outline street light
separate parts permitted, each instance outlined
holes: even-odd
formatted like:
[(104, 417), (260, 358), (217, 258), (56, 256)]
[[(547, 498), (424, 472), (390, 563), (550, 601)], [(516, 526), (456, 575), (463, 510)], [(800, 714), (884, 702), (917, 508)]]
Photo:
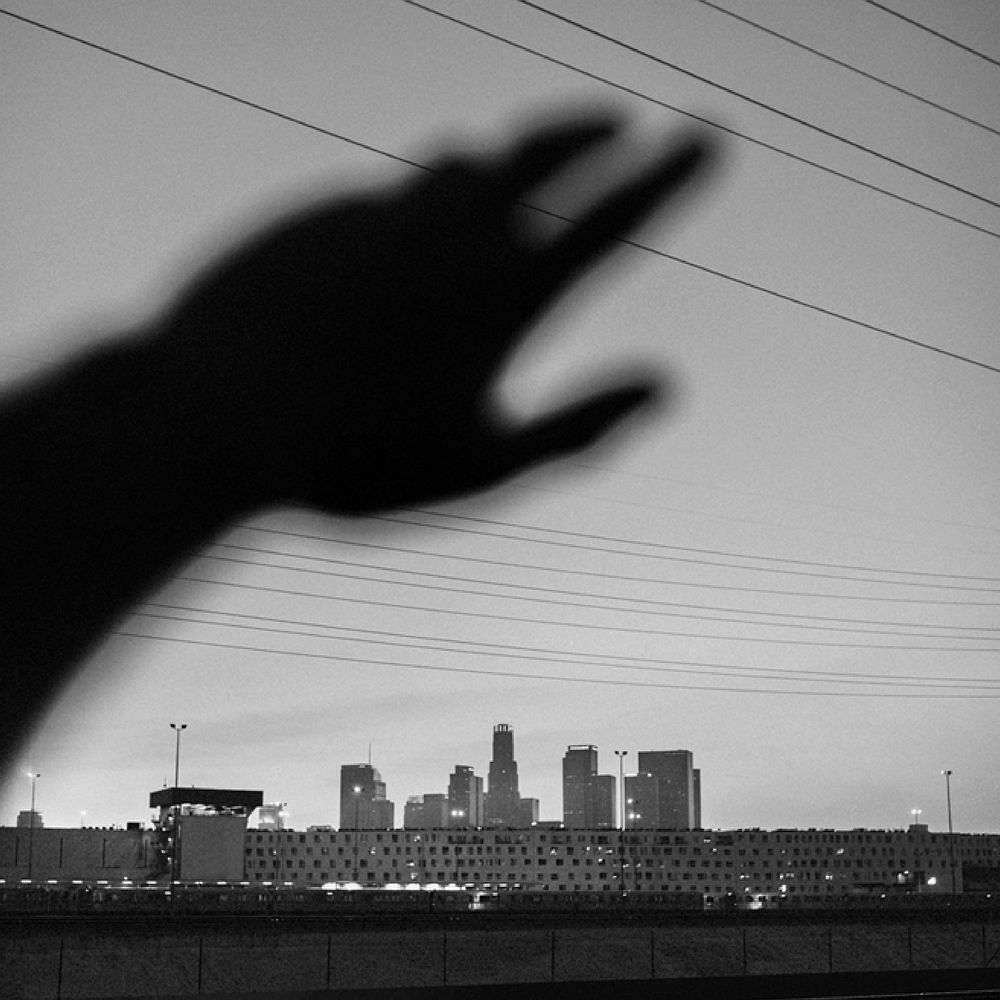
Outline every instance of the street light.
[(28, 862), (28, 879), (31, 880), (33, 871), (33, 836), (35, 820), (36, 786), (40, 773), (32, 772), (28, 772), (28, 776), (31, 780), (31, 803), (29, 817), (29, 839)]
[(918, 808), (911, 809), (912, 823), (915, 825), (919, 824), (922, 810)]
[(355, 804), (354, 853), (354, 882), (360, 883), (359, 866), (359, 816), (361, 785), (354, 785), (353, 789)]
[[(175, 802), (172, 813), (173, 821), (172, 825), (173, 841), (171, 853), (171, 897), (173, 900), (173, 893), (177, 879), (177, 863), (179, 848), (179, 804)], [(175, 793), (179, 786), (179, 757), (181, 732), (187, 728), (187, 724), (180, 724), (170, 723), (170, 728), (176, 732), (175, 757), (175, 779), (174, 783)]]
[(174, 788), (179, 787), (179, 755), (181, 731), (187, 728), (187, 724), (179, 724), (170, 723), (170, 728), (176, 731), (175, 765), (175, 777)]
[(620, 842), (620, 890), (623, 896), (626, 891), (624, 878), (625, 862), (625, 839), (624, 835), (625, 819), (624, 763), (628, 750), (617, 750), (613, 751), (619, 759), (620, 782), (619, 786), (620, 810), (620, 832), (619, 836)]
[(950, 792), (950, 778), (953, 772), (949, 768), (940, 772), (946, 777), (946, 787), (949, 841), (951, 865), (951, 891), (953, 894), (957, 891), (956, 884), (956, 869), (955, 848), (953, 830), (951, 797)]

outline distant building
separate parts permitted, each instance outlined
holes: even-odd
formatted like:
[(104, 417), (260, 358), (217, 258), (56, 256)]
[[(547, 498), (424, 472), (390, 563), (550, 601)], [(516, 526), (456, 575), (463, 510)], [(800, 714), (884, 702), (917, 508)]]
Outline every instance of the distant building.
[[(692, 753), (688, 750), (667, 751), (638, 751), (638, 773), (652, 776), (656, 780), (657, 792), (655, 821), (649, 808), (644, 808), (643, 826), (665, 829), (689, 830), (697, 828), (701, 822), (700, 789), (700, 771), (696, 781)], [(642, 798), (642, 793), (637, 792), (634, 797)]]
[(449, 779), (448, 792), (448, 825), (454, 828), (477, 828), (484, 824), (484, 802), (483, 779), (475, 774), (471, 766), (457, 764)]
[(521, 819), (517, 764), (514, 757), (512, 728), (506, 724), (499, 724), (494, 727), (493, 740), (493, 753), (488, 772), (488, 788), (485, 798), (485, 826), (519, 826)]
[(563, 823), (568, 828), (583, 828), (590, 829), (615, 827), (615, 779), (613, 775), (599, 775), (597, 746), (589, 745), (569, 745), (563, 759)]
[[(243, 844), (250, 814), (262, 805), (261, 791), (194, 787), (170, 787), (150, 793), (149, 806), (160, 810), (154, 833), (156, 854), (152, 860), (153, 877), (182, 881), (201, 880), (205, 881), (238, 880), (244, 867)], [(143, 831), (126, 831), (141, 836)]]
[(488, 891), (506, 887), (538, 891), (647, 891), (691, 894), (718, 902), (735, 899), (751, 906), (788, 898), (829, 899), (847, 895), (950, 894), (953, 874), (955, 890), (962, 893), (967, 870), (978, 886), (1000, 881), (1000, 835), (935, 833), (912, 827), (908, 830), (634, 830), (623, 837), (613, 830), (557, 830), (547, 823), (531, 829), (340, 831), (336, 833), (247, 832), (245, 879), (255, 883), (275, 881), (279, 856), (286, 859), (281, 878), (298, 886), (356, 883), (367, 886), (441, 886), (451, 884)]
[(37, 811), (25, 810), (19, 812), (17, 819), (17, 827), (22, 828), (29, 828), (40, 829), (44, 827), (43, 818), (41, 813)]
[(281, 830), (285, 828), (285, 820), (286, 816), (285, 807), (286, 803), (272, 803), (262, 805), (258, 811), (258, 815), (257, 828), (264, 830)]
[(425, 829), (444, 828), (449, 826), (449, 800), (447, 795), (436, 793), (430, 793), (409, 797), (404, 807), (404, 829)]
[(658, 779), (648, 772), (624, 776), (625, 813), (624, 817), (626, 829), (654, 829), (660, 826), (659, 787)]
[(394, 825), (394, 804), (386, 798), (386, 786), (377, 770), (369, 763), (359, 763), (341, 765), (340, 810), (340, 829), (391, 829)]

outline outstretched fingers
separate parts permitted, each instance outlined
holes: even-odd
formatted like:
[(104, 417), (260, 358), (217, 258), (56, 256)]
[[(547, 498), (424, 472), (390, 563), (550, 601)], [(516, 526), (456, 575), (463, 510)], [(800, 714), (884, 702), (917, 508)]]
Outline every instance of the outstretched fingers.
[(494, 471), (500, 476), (505, 476), (542, 461), (579, 450), (595, 442), (630, 414), (652, 401), (657, 396), (657, 386), (651, 382), (637, 382), (594, 394), (510, 434), (505, 440), (497, 455), (501, 468)]
[(535, 272), (539, 285), (536, 293), (544, 298), (550, 296), (582, 269), (606, 252), (613, 241), (638, 225), (663, 201), (677, 193), (687, 182), (704, 169), (712, 153), (712, 146), (703, 139), (692, 139), (669, 153), (595, 206), (564, 235), (542, 253)]
[(519, 143), (492, 171), (500, 198), (507, 204), (520, 198), (533, 187), (543, 182), (574, 159), (599, 144), (613, 137), (619, 129), (617, 121), (609, 116), (595, 116), (534, 131)]

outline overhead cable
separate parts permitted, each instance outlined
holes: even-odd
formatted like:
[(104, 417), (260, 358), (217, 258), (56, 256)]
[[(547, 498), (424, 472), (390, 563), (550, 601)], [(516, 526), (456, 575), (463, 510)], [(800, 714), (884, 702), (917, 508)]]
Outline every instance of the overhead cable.
[(900, 597), (829, 593), (752, 587), (728, 584), (717, 584), (612, 573), (605, 571), (589, 571), (576, 568), (570, 570), (548, 563), (527, 563), (464, 555), (440, 551), (401, 546), (281, 529), (270, 528), (249, 524), (238, 524), (233, 527), (244, 530), (360, 548), (516, 569), (561, 573), (625, 582), (749, 593), (762, 595), (843, 601), (935, 605), (954, 607), (1000, 607), (1000, 602), (941, 600), (924, 597)]
[[(413, 521), (387, 514), (366, 515), (372, 520), (483, 535), (516, 540), (536, 541), (540, 543), (643, 558), (656, 558), (734, 569), (846, 580), (887, 585), (891, 583), (909, 586), (1000, 593), (1000, 589), (906, 580), (889, 581), (872, 578), (782, 568), (773, 564), (828, 568), (892, 575), (999, 583), (998, 578), (866, 566), (757, 555), (639, 540), (593, 533), (534, 526), (520, 523), (418, 508), (401, 508), (399, 513), (419, 515), (533, 532), (541, 534), (635, 546), (656, 550), (652, 553), (559, 542), (542, 538), (529, 538), (481, 529), (467, 529), (456, 526)], [(729, 559), (754, 560), (770, 564), (766, 566), (746, 565), (677, 556), (669, 553), (689, 553), (701, 556), (718, 556)]]
[[(855, 326), (973, 366), (1000, 374), (1000, 367), (981, 361), (852, 317), (796, 297), (625, 238), (619, 238), (618, 242), (735, 284), (802, 307)], [(1, 8), (0, 14), (10, 17), (208, 92), (368, 151), (428, 172), (434, 171), (426, 165), (318, 126), (146, 62)], [(837, 171), (747, 136), (712, 121), (672, 106), (563, 62), (467, 24), (471, 28), (629, 93), (744, 139), (886, 195), (900, 201), (999, 239), (1000, 233), (980, 227), (922, 204), (884, 190)], [(530, 204), (531, 209), (564, 222), (573, 223), (573, 220)], [(452, 20), (456, 20), (429, 8), (424, 9)], [(415, 0), (402, 0), (413, 5)]]
[(851, 175), (726, 125), (617, 82), (573, 64), (453, 16), (434, 9), (414, 0), (400, 0), (404, 3), (553, 64), (618, 91), (676, 113), (714, 129), (872, 191), (992, 237), (1000, 239), (1000, 232), (970, 222)]
[(868, 692), (803, 691), (746, 687), (702, 685), (660, 682), (633, 681), (607, 678), (569, 677), (562, 675), (479, 669), (467, 667), (450, 667), (437, 664), (419, 664), (380, 659), (351, 657), (285, 649), (277, 649), (198, 640), (173, 636), (152, 635), (120, 628), (113, 631), (112, 635), (135, 638), (157, 642), (169, 642), (203, 647), (325, 661), (331, 663), (345, 663), (391, 667), (423, 671), (516, 679), (520, 681), (552, 681), (574, 683), (588, 683), (608, 686), (679, 690), (712, 691), (729, 694), (747, 694), (782, 695), (917, 699), (992, 699), (1000, 696), (981, 693), (969, 694), (941, 693), (926, 694), (908, 693)]
[(696, 0), (705, 6), (844, 69), (966, 123), (1000, 137), (1000, 130), (985, 123), (939, 103), (844, 61), (737, 13), (711, 0)]
[(1000, 67), (1000, 60), (988, 55), (934, 29), (875, 0), (866, 0), (870, 5), (946, 42), (995, 66)]
[[(1000, 684), (1000, 678), (939, 676), (881, 673), (865, 670), (861, 679), (856, 672), (819, 669), (769, 667), (655, 657), (637, 657), (617, 653), (613, 656), (603, 654), (505, 643), (495, 643), (464, 639), (339, 625), (299, 619), (290, 619), (161, 602), (146, 602), (141, 606), (171, 611), (180, 611), (307, 628), (321, 628), (324, 632), (351, 633), (343, 636), (344, 640), (394, 645), (401, 645), (395, 642), (382, 643), (382, 639), (403, 640), (420, 643), (443, 643), (447, 646), (415, 646), (411, 648), (430, 648), (442, 652), (470, 651), (485, 655), (501, 655), (490, 650), (499, 650), (510, 659), (509, 654), (539, 654), (538, 659), (559, 662), (573, 661), (589, 665), (608, 665), (627, 663), (630, 669), (661, 671), (676, 667), (743, 672), (750, 675), (767, 674), (785, 677), (794, 675), (797, 680), (829, 679), (867, 684), (878, 681), (887, 684), (911, 682), (916, 686), (976, 686), (991, 690)], [(205, 622), (180, 616), (147, 614), (173, 621), (226, 626), (226, 622)]]
[[(606, 33), (551, 10), (531, 0), (516, 0), (522, 5), (544, 14), (656, 64), (672, 70), (754, 106), (768, 111), (788, 121), (870, 155), (892, 165), (996, 208), (1000, 208), (1000, 202), (854, 140), (743, 93), (736, 89), (720, 83)], [(411, 4), (415, 0), (403, 0)]]
[(184, 573), (173, 576), (174, 580), (266, 593), (374, 607), (416, 611), (426, 614), (441, 614), (457, 618), (462, 617), (527, 624), (628, 634), (666, 636), (676, 638), (765, 643), (781, 645), (917, 652), (996, 653), (1000, 648), (987, 647), (973, 648), (935, 645), (929, 646), (817, 641), (692, 633), (619, 625), (602, 625), (592, 622), (576, 622), (461, 610), (454, 608), (439, 608), (334, 594), (327, 594), (225, 580)]
[[(704, 605), (563, 589), (458, 576), (361, 562), (311, 554), (306, 554), (220, 542), (212, 546), (263, 555), (276, 555), (289, 558), (360, 569), (370, 569), (414, 577), (491, 586), (547, 594), (622, 602), (659, 608), (670, 608), (754, 616), (762, 618), (788, 618), (796, 620), (797, 624), (773, 621), (748, 621), (663, 611), (666, 616), (745, 624), (756, 624), (774, 627), (793, 627), (832, 631), (848, 631), (869, 634), (886, 634), (925, 638), (943, 638), (931, 634), (842, 627), (848, 625), (881, 626), (892, 629), (928, 628), (956, 632), (1000, 632), (1000, 627), (963, 626), (944, 624), (863, 619)], [(252, 561), (248, 564), (298, 571), (299, 567)], [(995, 640), (997, 636), (979, 636), (961, 635), (962, 640)], [(837, 623), (837, 628), (831, 628), (828, 624), (814, 625), (802, 622)], [(342, 576), (340, 572), (324, 571), (323, 575)], [(575, 571), (554, 570), (564, 575)], [(642, 610), (627, 608), (615, 608), (610, 610)], [(204, 552), (202, 558), (216, 558)], [(493, 560), (483, 560), (495, 565)], [(375, 582), (395, 582), (379, 580)]]

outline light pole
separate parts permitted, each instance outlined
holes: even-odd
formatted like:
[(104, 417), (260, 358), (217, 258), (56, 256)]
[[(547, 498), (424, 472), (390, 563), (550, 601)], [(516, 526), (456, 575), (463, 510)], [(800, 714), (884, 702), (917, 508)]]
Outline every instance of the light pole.
[(625, 819), (624, 763), (628, 750), (616, 750), (613, 751), (619, 760), (619, 768), (620, 828), (620, 891), (623, 896), (626, 892), (625, 881), (625, 837), (624, 833)]
[[(637, 827), (637, 821), (641, 820), (641, 813), (638, 811), (642, 801), (637, 799), (629, 798), (628, 802), (630, 807), (628, 815), (628, 819), (634, 831)], [(635, 891), (640, 891), (640, 862), (636, 860), (633, 851), (633, 879)]]
[(951, 864), (951, 890), (952, 894), (956, 893), (956, 869), (955, 848), (953, 831), (952, 810), (950, 788), (950, 778), (953, 773), (951, 769), (947, 769), (940, 772), (946, 777), (946, 789), (950, 856)]
[(355, 804), (354, 852), (354, 879), (355, 883), (359, 883), (360, 879), (359, 874), (359, 822), (360, 794), (362, 790), (361, 785), (354, 785), (353, 789)]
[[(172, 897), (177, 877), (177, 864), (179, 848), (179, 804), (175, 802), (172, 815), (173, 819), (172, 827), (173, 841), (171, 855), (171, 889)], [(179, 785), (179, 757), (181, 732), (187, 728), (187, 724), (180, 724), (170, 723), (170, 728), (175, 731), (176, 736), (175, 751), (175, 762), (174, 787), (176, 795)]]
[(175, 779), (174, 786), (176, 789), (179, 785), (179, 756), (181, 731), (187, 728), (187, 724), (178, 724), (170, 723), (170, 728), (174, 730), (176, 734), (175, 761)]
[(32, 772), (28, 772), (28, 776), (31, 780), (31, 803), (29, 817), (29, 836), (28, 859), (28, 876), (29, 882), (32, 878), (33, 870), (33, 836), (35, 820), (36, 786), (40, 773)]
[(919, 825), (921, 816), (922, 810), (918, 808), (911, 809), (912, 824)]

